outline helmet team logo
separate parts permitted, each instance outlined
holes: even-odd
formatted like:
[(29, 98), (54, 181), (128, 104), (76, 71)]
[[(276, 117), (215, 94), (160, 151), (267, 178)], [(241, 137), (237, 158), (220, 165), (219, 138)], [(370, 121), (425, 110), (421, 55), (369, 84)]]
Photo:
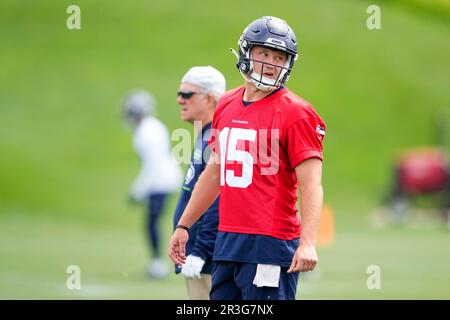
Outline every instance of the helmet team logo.
[[(238, 58), (237, 67), (245, 79), (254, 83), (257, 88), (264, 91), (270, 91), (279, 87), (287, 82), (294, 64), (298, 57), (296, 36), (287, 23), (283, 20), (275, 17), (265, 16), (254, 21), (245, 29), (238, 42), (239, 52)], [(255, 72), (253, 66), (254, 61), (251, 57), (250, 53), (254, 46), (259, 46), (274, 50), (278, 50), (287, 54), (287, 59), (284, 66), (278, 66), (267, 63), (263, 63), (263, 69), (260, 74)], [(263, 76), (264, 70), (264, 66), (268, 66), (268, 64), (282, 70), (276, 79), (271, 79)]]
[(319, 139), (319, 140), (323, 140), (323, 139), (325, 135), (325, 131), (324, 127), (322, 127), (319, 123), (316, 128), (316, 132)]

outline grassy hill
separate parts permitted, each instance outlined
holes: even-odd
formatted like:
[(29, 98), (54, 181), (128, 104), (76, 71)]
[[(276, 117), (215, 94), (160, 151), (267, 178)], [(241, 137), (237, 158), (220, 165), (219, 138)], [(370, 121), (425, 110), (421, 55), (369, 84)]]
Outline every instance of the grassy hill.
[[(120, 118), (120, 102), (125, 93), (137, 86), (152, 91), (159, 102), (158, 115), (170, 129), (191, 127), (180, 120), (175, 95), (181, 77), (191, 65), (213, 65), (224, 73), (230, 89), (243, 82), (234, 65), (236, 59), (229, 51), (249, 22), (263, 15), (275, 15), (286, 19), (296, 32), (301, 53), (288, 87), (311, 102), (327, 123), (324, 170), (325, 200), (333, 206), (337, 222), (337, 237), (334, 245), (321, 251), (322, 280), (305, 283), (304, 298), (450, 298), (449, 275), (443, 267), (449, 264), (449, 234), (434, 230), (372, 230), (367, 223), (367, 214), (378, 202), (389, 182), (391, 158), (398, 150), (433, 143), (432, 118), (437, 110), (450, 110), (449, 78), (450, 70), (450, 16), (446, 13), (447, 1), (434, 1), (431, 8), (422, 1), (380, 1), (382, 30), (368, 30), (366, 25), (368, 1), (286, 1), (282, 4), (271, 1), (246, 2), (188, 1), (76, 1), (81, 9), (81, 30), (67, 30), (66, 25), (68, 1), (21, 2), (6, 0), (0, 3), (0, 153), (0, 298), (184, 298), (184, 282), (174, 276), (165, 282), (150, 282), (141, 275), (146, 259), (140, 208), (130, 208), (126, 202), (128, 185), (137, 173), (139, 164), (131, 149), (130, 136)], [(371, 263), (385, 267), (388, 284), (375, 293), (365, 287), (366, 269)], [(65, 268), (70, 264), (80, 264), (85, 288), (80, 292), (67, 291)], [(165, 230), (170, 230), (171, 213), (176, 201), (174, 196), (164, 222)]]

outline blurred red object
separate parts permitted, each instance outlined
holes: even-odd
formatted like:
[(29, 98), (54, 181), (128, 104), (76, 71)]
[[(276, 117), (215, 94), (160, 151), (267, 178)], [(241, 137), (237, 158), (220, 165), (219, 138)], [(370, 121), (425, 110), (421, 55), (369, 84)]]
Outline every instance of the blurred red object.
[(444, 151), (438, 148), (428, 148), (424, 149), (416, 149), (403, 153), (398, 159), (396, 165), (398, 186), (402, 193), (413, 195), (438, 192), (444, 190), (449, 180), (450, 171), (448, 165), (447, 159)]

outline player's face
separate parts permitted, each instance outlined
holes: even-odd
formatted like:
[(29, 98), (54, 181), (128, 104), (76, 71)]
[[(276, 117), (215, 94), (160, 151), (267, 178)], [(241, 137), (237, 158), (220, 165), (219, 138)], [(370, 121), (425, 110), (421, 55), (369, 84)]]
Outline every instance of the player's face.
[(197, 120), (202, 120), (203, 116), (206, 111), (208, 107), (208, 95), (199, 87), (195, 85), (188, 83), (181, 83), (178, 91), (178, 95), (177, 102), (181, 107), (181, 117), (183, 121), (191, 122), (192, 123)]
[(258, 74), (262, 74), (264, 77), (272, 79), (277, 79), (282, 69), (277, 67), (284, 67), (287, 60), (287, 54), (283, 52), (273, 50), (263, 47), (259, 46), (255, 46), (251, 52), (251, 57), (254, 61), (253, 60), (253, 65), (254, 71)]

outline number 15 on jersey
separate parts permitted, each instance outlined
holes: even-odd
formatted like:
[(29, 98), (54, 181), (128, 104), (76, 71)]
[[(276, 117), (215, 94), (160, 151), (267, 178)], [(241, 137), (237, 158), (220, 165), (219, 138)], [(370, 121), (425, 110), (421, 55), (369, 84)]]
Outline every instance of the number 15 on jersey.
[[(252, 183), (254, 159), (249, 152), (237, 149), (237, 145), (239, 140), (254, 142), (256, 139), (257, 132), (253, 129), (234, 128), (224, 127), (219, 136), (220, 150), (220, 185), (223, 186), (226, 184), (231, 187), (246, 188)], [(228, 161), (237, 161), (242, 163), (242, 176), (236, 176), (234, 170), (225, 170), (225, 166)]]

